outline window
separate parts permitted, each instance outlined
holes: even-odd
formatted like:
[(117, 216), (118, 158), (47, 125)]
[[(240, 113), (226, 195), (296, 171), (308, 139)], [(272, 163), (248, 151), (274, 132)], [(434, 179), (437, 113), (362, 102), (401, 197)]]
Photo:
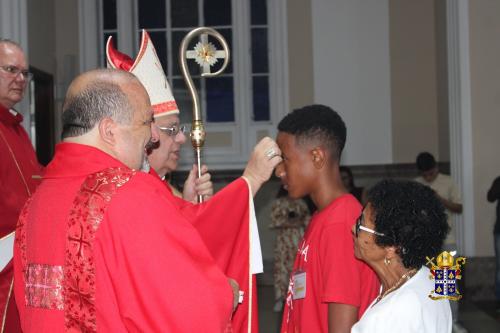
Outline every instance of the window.
[[(191, 110), (191, 102), (188, 91), (180, 71), (178, 52), (182, 40), (187, 33), (198, 26), (211, 26), (223, 35), (232, 50), (233, 26), (232, 28), (231, 0), (220, 0), (215, 2), (194, 0), (157, 0), (153, 1), (138, 1), (138, 37), (142, 29), (146, 29), (150, 34), (165, 71), (170, 80), (174, 95), (181, 110)], [(235, 123), (234, 90), (234, 75), (231, 61), (223, 74), (215, 78), (206, 79), (201, 77), (200, 67), (193, 61), (189, 60), (188, 65), (195, 85), (201, 97), (202, 108), (205, 112), (204, 118), (207, 123)], [(181, 112), (181, 121), (190, 122), (192, 118), (190, 112)], [(192, 41), (188, 49), (192, 49), (197, 41)], [(217, 42), (214, 42), (209, 36), (209, 41), (219, 47)]]
[[(178, 64), (178, 54), (181, 41), (190, 30), (200, 26), (208, 26), (214, 28), (226, 38), (231, 52), (231, 60), (224, 73), (214, 78), (201, 78), (200, 69), (194, 61), (188, 60), (190, 72), (198, 92), (207, 134), (204, 151), (204, 162), (210, 163), (211, 168), (240, 168), (245, 165), (249, 152), (261, 136), (274, 136), (277, 122), (288, 110), (288, 88), (286, 80), (287, 61), (283, 55), (286, 47), (286, 33), (284, 16), (286, 12), (286, 0), (150, 0), (146, 1), (130, 0), (97, 0), (95, 9), (98, 13), (98, 54), (100, 66), (105, 66), (105, 44), (109, 35), (113, 36), (118, 50), (135, 58), (139, 48), (141, 29), (146, 29), (150, 34), (180, 110), (182, 122), (190, 123), (192, 118), (192, 103)], [(192, 165), (192, 155), (189, 149), (184, 149), (180, 167)], [(83, 8), (84, 30), (91, 22), (90, 11), (87, 7), (88, 18)], [(219, 48), (219, 44), (209, 36), (209, 40)], [(189, 49), (193, 48), (197, 41), (192, 41)]]
[(101, 22), (102, 30), (102, 37), (100, 45), (101, 45), (101, 52), (100, 57), (103, 61), (102, 65), (104, 66), (106, 63), (106, 59), (105, 50), (106, 42), (110, 36), (112, 36), (116, 47), (118, 50), (119, 48), (117, 37), (117, 9), (116, 0), (104, 0), (101, 7), (102, 13), (102, 24)]
[(265, 0), (255, 0), (251, 2), (251, 41), (252, 65), (253, 119), (255, 121), (270, 121), (269, 90), (269, 75), (268, 46), (267, 8)]

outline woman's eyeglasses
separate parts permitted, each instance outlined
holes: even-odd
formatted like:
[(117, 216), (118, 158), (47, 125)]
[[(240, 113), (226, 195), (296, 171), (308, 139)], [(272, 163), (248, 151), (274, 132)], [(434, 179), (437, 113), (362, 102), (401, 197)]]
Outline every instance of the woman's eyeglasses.
[(358, 219), (357, 219), (355, 227), (355, 235), (357, 239), (359, 232), (359, 230), (361, 230), (380, 236), (386, 236), (385, 234), (377, 232), (378, 231), (373, 230), (362, 225), (362, 223), (364, 219), (364, 215), (362, 213)]
[(33, 75), (32, 73), (27, 70), (24, 70), (19, 68), (15, 66), (0, 66), (0, 70), (1, 69), (8, 74), (13, 77), (17, 77), (18, 75), (22, 75), (24, 79), (28, 81), (32, 79)]

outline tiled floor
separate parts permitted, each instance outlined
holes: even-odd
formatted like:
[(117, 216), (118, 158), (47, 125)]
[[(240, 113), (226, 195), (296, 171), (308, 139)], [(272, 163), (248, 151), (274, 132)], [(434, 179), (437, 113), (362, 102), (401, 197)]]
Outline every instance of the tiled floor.
[(462, 302), (460, 310), (460, 319), (464, 327), (468, 329), (469, 333), (500, 333), (500, 312), (496, 311), (499, 309), (497, 302), (486, 301), (484, 302), (479, 302), (475, 303), (467, 302)]
[[(460, 320), (469, 333), (500, 333), (500, 312), (497, 312), (497, 304), (494, 302), (482, 302), (475, 304), (468, 302), (462, 302), (460, 309)], [(279, 332), (279, 326), (281, 322), (281, 313), (273, 312), (274, 298), (273, 287), (265, 285), (259, 287), (258, 295), (259, 299), (259, 321), (260, 333), (275, 333)]]
[(258, 293), (259, 315), (259, 333), (275, 333), (279, 332), (279, 326), (281, 323), (281, 313), (273, 312), (274, 300), (274, 294), (273, 287), (265, 285), (266, 286), (258, 286)]

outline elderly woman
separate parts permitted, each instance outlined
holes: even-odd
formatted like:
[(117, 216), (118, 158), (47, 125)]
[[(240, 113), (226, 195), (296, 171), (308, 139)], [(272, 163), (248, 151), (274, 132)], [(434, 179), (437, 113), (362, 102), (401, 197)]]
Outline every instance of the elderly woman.
[(370, 265), (377, 275), (381, 283), (380, 295), (375, 299), (359, 321), (352, 328), (352, 333), (368, 332), (372, 333), (403, 332), (413, 332), (440, 333), (451, 332), (452, 322), (449, 300), (431, 300), (428, 296), (434, 288), (434, 281), (429, 278), (431, 272), (425, 265), (427, 257), (435, 257), (439, 254), (449, 228), (444, 208), (431, 189), (415, 182), (386, 180), (379, 183), (369, 192), (366, 205), (353, 230), (354, 238), (355, 256)]

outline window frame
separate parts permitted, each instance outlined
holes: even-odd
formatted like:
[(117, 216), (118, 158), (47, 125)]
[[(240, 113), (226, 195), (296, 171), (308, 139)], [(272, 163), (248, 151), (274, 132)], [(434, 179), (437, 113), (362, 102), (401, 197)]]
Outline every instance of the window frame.
[[(275, 137), (277, 123), (289, 111), (288, 64), (287, 7), (286, 0), (267, 0), (268, 31), (269, 95), (270, 121), (252, 121), (253, 99), (252, 95), (251, 42), (250, 6), (248, 1), (232, 0), (232, 23), (233, 49), (231, 50), (233, 63), (234, 93), (234, 122), (226, 123), (205, 123), (208, 138), (212, 132), (232, 136), (231, 144), (223, 147), (204, 147), (203, 163), (208, 164), (211, 170), (220, 170), (243, 169), (256, 142), (265, 135)], [(101, 11), (103, 0), (78, 0), (79, 20), (80, 72), (100, 67), (103, 50), (102, 16)], [(119, 0), (117, 4), (117, 25), (119, 50), (130, 55), (136, 55), (139, 42), (138, 37), (138, 15), (137, 0)], [(191, 147), (183, 147), (179, 170), (188, 170), (194, 161)], [(205, 99), (199, 91), (203, 110), (205, 110)], [(167, 52), (172, 52), (170, 40), (167, 40)], [(183, 110), (180, 112), (191, 112), (191, 110)], [(168, 72), (172, 72), (170, 67)]]

